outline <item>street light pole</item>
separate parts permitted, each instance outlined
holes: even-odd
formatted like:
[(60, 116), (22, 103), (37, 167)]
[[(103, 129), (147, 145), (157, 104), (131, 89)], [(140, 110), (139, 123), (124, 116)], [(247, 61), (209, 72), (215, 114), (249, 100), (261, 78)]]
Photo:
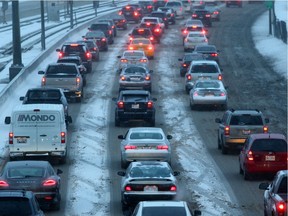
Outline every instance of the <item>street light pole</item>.
[(19, 9), (19, 1), (17, 0), (13, 0), (12, 3), (12, 28), (13, 48), (13, 62), (10, 68), (9, 69), (9, 77), (10, 81), (21, 71), (24, 66), (22, 63), (22, 54), (21, 43), (20, 28)]
[(74, 25), (73, 16), (73, 0), (69, 0), (70, 12), (70, 27), (72, 30)]
[(41, 12), (41, 44), (42, 50), (45, 50), (46, 49), (45, 42), (45, 24), (44, 9), (44, 0), (40, 0)]

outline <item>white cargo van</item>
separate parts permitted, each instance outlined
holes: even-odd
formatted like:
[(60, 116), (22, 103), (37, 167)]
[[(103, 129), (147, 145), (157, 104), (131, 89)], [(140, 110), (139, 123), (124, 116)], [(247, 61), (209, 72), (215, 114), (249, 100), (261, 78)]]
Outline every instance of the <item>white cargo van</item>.
[[(5, 117), (5, 124), (10, 124), (9, 141), (8, 139), (9, 147), (9, 151), (10, 159), (15, 159), (21, 157), (25, 158), (27, 156), (47, 156), (50, 158), (55, 158), (59, 159), (60, 163), (65, 163), (67, 147), (66, 148), (67, 140), (67, 131), (65, 121), (65, 115), (63, 105), (57, 104), (23, 104), (13, 109), (11, 117)], [(72, 120), (69, 115), (68, 120), (71, 124)]]

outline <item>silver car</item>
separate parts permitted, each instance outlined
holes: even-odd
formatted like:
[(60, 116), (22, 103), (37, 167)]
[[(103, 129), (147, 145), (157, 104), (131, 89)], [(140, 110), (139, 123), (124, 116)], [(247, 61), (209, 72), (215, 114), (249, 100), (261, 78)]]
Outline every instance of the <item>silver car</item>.
[(177, 176), (181, 173), (173, 170), (167, 162), (151, 161), (140, 161), (138, 162), (132, 162), (129, 166), (126, 171), (118, 171), (118, 175), (122, 176), (121, 189), (121, 194), (122, 210), (126, 211), (129, 206), (132, 206), (140, 201), (155, 200), (171, 200), (176, 197), (178, 188), (178, 182), (175, 176)]
[(188, 94), (193, 87), (195, 82), (200, 79), (201, 80), (222, 80), (223, 77), (219, 66), (216, 61), (210, 60), (196, 60), (198, 61), (193, 61), (190, 65), (188, 71), (185, 76), (185, 89)]
[(121, 167), (126, 168), (130, 162), (135, 161), (145, 160), (160, 161), (165, 161), (171, 164), (171, 145), (169, 141), (173, 137), (170, 135), (166, 136), (161, 128), (151, 127), (134, 127), (136, 128), (131, 128), (127, 131), (125, 135), (119, 135), (118, 138), (122, 140), (120, 145), (121, 151)]
[(141, 65), (147, 67), (149, 66), (149, 61), (144, 51), (138, 50), (128, 50), (123, 52), (122, 56), (117, 56), (120, 60), (119, 62), (117, 71), (120, 73), (121, 72), (123, 68), (128, 67), (126, 66), (130, 64), (134, 64)]
[(151, 75), (152, 72), (153, 74), (153, 70), (149, 70), (149, 69), (143, 66), (139, 65), (127, 65), (127, 67), (123, 69), (121, 73), (120, 72), (119, 83), (119, 91), (129, 89), (141, 89), (146, 90), (151, 92), (152, 88)]
[(226, 110), (227, 108), (228, 99), (227, 92), (221, 80), (197, 80), (194, 85), (190, 92), (190, 104), (191, 110), (195, 109), (197, 105), (198, 106), (207, 105), (220, 107), (222, 110)]

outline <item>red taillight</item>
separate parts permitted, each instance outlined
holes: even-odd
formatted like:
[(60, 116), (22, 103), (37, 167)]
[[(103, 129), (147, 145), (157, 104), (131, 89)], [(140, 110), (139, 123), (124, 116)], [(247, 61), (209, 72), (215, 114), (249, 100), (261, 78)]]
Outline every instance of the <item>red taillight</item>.
[(121, 15), (122, 15), (122, 11), (119, 11), (118, 14)]
[(206, 14), (205, 17), (210, 17), (211, 15), (210, 14)]
[(41, 81), (42, 85), (45, 85), (46, 83), (46, 78), (44, 77), (42, 77)]
[(148, 26), (150, 26), (152, 24), (149, 22), (145, 24)]
[(222, 80), (223, 78), (221, 74), (218, 75), (218, 80)]
[(152, 37), (148, 38), (152, 41), (155, 39)]
[(194, 17), (194, 18), (198, 16), (195, 14), (193, 14), (192, 17)]
[(129, 10), (130, 8), (130, 6), (125, 6), (127, 7), (125, 8)]
[(65, 132), (61, 132), (60, 136), (61, 134), (61, 142), (62, 144), (66, 142), (65, 135), (66, 135)]
[(45, 196), (44, 199), (47, 200), (53, 200), (53, 197), (51, 196)]
[(140, 59), (141, 64), (142, 63), (146, 63), (147, 61), (147, 59)]
[(213, 57), (217, 57), (219, 55), (216, 53), (211, 53), (212, 58)]
[(13, 144), (13, 137), (14, 135), (11, 131), (9, 134), (9, 144)]
[(125, 150), (132, 150), (138, 148), (136, 146), (132, 145), (127, 145), (123, 148), (125, 148)]
[(268, 126), (263, 126), (263, 133), (268, 133), (269, 129)]
[(230, 127), (229, 126), (225, 126), (224, 131), (224, 135), (230, 135)]
[(149, 50), (153, 50), (153, 46), (149, 46), (148, 49)]
[(198, 92), (196, 90), (193, 94), (193, 96), (199, 96)]
[(285, 211), (286, 210), (286, 206), (284, 202), (280, 202), (276, 204), (277, 212), (283, 214)]
[(131, 36), (129, 39), (130, 43), (133, 39)]
[(249, 151), (246, 156), (248, 157), (246, 158), (250, 161), (253, 161), (254, 160), (252, 151)]
[(175, 186), (171, 186), (170, 189), (170, 191), (177, 191), (177, 187)]
[(160, 32), (160, 30), (161, 29), (158, 28), (154, 29), (154, 32)]
[(187, 64), (183, 63), (182, 66), (183, 67), (187, 67)]
[(106, 41), (106, 38), (102, 38), (101, 41), (104, 42)]
[(181, 13), (183, 9), (181, 6), (180, 9)]
[(76, 85), (80, 85), (81, 80), (80, 77), (77, 77), (76, 80)]
[(124, 107), (124, 102), (123, 101), (119, 101), (117, 104), (117, 105), (119, 109), (123, 109)]
[(112, 34), (112, 30), (109, 30), (109, 34), (111, 35)]
[(158, 148), (156, 149), (161, 150), (168, 150), (170, 148), (166, 145), (160, 145), (156, 147)]
[(154, 7), (150, 5), (149, 6), (148, 4), (147, 9), (152, 9)]
[(149, 81), (150, 80), (150, 76), (146, 76), (145, 79), (147, 81)]
[(152, 101), (148, 101), (147, 105), (147, 109), (148, 107), (149, 109), (153, 108), (153, 102)]
[(9, 185), (6, 181), (2, 180), (0, 180), (0, 188), (3, 187), (8, 187)]
[(129, 61), (126, 59), (121, 59), (120, 61), (123, 63), (127, 63)]
[(192, 80), (192, 76), (193, 75), (189, 74), (186, 76), (187, 80)]
[(125, 189), (125, 191), (132, 191), (132, 188), (130, 186), (126, 186)]
[(133, 46), (129, 46), (129, 50), (133, 50), (135, 48)]
[(188, 34), (188, 31), (186, 30), (184, 30), (183, 33), (183, 34), (187, 35), (185, 34)]
[(138, 16), (138, 12), (134, 12), (134, 16)]
[(86, 52), (86, 58), (89, 59), (91, 58), (91, 53), (90, 52)]
[(53, 186), (57, 185), (57, 181), (56, 181), (53, 179), (48, 179), (43, 182), (43, 186)]
[(126, 80), (125, 76), (121, 76), (121, 78), (119, 78), (123, 81), (124, 81)]
[(215, 14), (219, 14), (219, 12), (217, 11), (212, 12)]
[(226, 95), (225, 92), (221, 92), (220, 95), (221, 96), (225, 96)]
[(59, 52), (58, 55), (59, 58), (62, 58), (63, 56), (63, 52)]

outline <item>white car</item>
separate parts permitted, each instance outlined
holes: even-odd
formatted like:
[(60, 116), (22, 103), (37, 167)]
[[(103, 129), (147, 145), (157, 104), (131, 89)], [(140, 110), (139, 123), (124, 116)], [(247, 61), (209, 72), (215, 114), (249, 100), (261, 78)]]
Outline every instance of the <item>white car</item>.
[(176, 17), (180, 17), (180, 18), (184, 19), (184, 6), (182, 2), (183, 1), (178, 1), (174, 0), (176, 1), (168, 1), (165, 6), (165, 7), (169, 7), (174, 9), (176, 13)]
[(163, 32), (165, 28), (165, 24), (163, 20), (161, 19), (163, 18), (155, 17), (143, 17), (141, 21), (141, 23), (155, 23), (159, 24), (162, 30)]
[(196, 45), (208, 45), (208, 40), (206, 36), (203, 32), (199, 32), (195, 31), (197, 32), (189, 32), (185, 39), (184, 40), (184, 51), (194, 50)]
[(190, 106), (191, 110), (195, 109), (197, 105), (198, 106), (212, 106), (219, 107), (223, 110), (226, 110), (227, 108), (228, 99), (227, 92), (224, 86), (222, 81), (218, 80), (197, 80), (194, 85), (189, 94), (190, 94)]
[(149, 65), (149, 61), (144, 51), (140, 50), (128, 50), (123, 52), (122, 56), (118, 56), (116, 57), (120, 59), (118, 66), (117, 72), (121, 72), (123, 68), (127, 67), (127, 65), (131, 64), (142, 65), (146, 67), (150, 66)]

